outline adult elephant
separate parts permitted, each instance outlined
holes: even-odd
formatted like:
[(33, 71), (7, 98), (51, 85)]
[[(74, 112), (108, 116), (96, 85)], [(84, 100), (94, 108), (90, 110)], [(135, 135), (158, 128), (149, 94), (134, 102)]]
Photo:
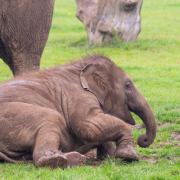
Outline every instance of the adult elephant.
[(54, 4), (54, 0), (0, 0), (1, 5), (0, 8), (0, 57), (9, 67), (12, 71), (14, 75), (20, 74), (27, 71), (35, 70), (39, 70), (41, 56), (47, 40), (51, 24)]
[[(98, 147), (111, 141), (116, 142), (116, 148), (112, 155), (117, 158), (129, 160), (137, 160), (138, 157), (133, 146), (132, 128), (128, 123), (134, 123), (131, 112), (136, 113), (144, 122), (146, 129), (146, 134), (139, 137), (138, 142), (139, 146), (146, 147), (153, 143), (156, 135), (156, 125), (153, 113), (145, 98), (140, 94), (127, 74), (115, 65), (112, 61), (107, 58), (99, 56), (92, 56), (79, 61), (52, 69), (38, 72), (22, 76), (1, 85), (0, 90), (0, 160), (15, 162), (19, 160), (24, 160), (28, 157), (33, 160), (36, 166), (65, 167), (80, 163), (86, 158), (79, 153), (84, 153), (94, 147)], [(103, 149), (109, 150), (109, 146)]]
[(96, 44), (100, 45), (104, 43), (108, 43), (112, 41), (113, 37), (119, 37), (122, 41), (126, 42), (135, 41), (137, 38), (141, 30), (141, 9), (143, 0), (76, 0), (77, 8), (77, 14), (76, 14), (79, 19), (84, 25), (87, 31), (88, 38), (90, 44)]

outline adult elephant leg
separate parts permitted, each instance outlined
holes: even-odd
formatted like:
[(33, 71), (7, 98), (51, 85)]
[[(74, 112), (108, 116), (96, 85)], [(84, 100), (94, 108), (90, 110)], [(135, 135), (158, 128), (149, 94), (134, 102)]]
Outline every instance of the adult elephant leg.
[(86, 143), (93, 143), (102, 144), (109, 141), (115, 141), (117, 146), (115, 153), (115, 157), (121, 158), (127, 160), (137, 160), (138, 158), (133, 146), (132, 129), (129, 125), (122, 120), (110, 115), (106, 114), (102, 112), (92, 112), (91, 110), (91, 114), (89, 114), (87, 119), (82, 121), (76, 120), (78, 121), (74, 120), (72, 125), (75, 131), (76, 135), (80, 138)]
[(9, 66), (13, 72), (14, 76), (25, 72), (39, 69), (40, 59), (46, 43), (51, 25), (54, 4), (54, 0), (42, 0), (36, 1), (32, 0), (19, 2), (15, 1), (9, 1), (5, 3), (3, 16), (1, 24), (1, 40), (5, 48), (6, 54), (6, 58), (3, 59)]
[(18, 54), (17, 54), (12, 57), (13, 61), (12, 59), (13, 64), (13, 68), (11, 68), (12, 71), (15, 76), (17, 76), (17, 75), (32, 71), (36, 71), (39, 70), (40, 66), (40, 63), (41, 53), (33, 54), (29, 54), (26, 52), (22, 52)]
[(39, 69), (40, 65), (40, 61), (41, 55), (39, 54), (29, 54), (25, 52), (17, 52), (16, 54), (16, 51), (12, 49), (5, 48), (4, 47), (0, 53), (0, 57), (9, 67), (13, 74), (14, 75), (16, 75), (24, 73), (28, 71), (40, 70)]
[(2, 40), (1, 39), (0, 37), (0, 57), (9, 67), (12, 72), (13, 72), (13, 66), (14, 68), (12, 60), (8, 55), (6, 51), (6, 48)]

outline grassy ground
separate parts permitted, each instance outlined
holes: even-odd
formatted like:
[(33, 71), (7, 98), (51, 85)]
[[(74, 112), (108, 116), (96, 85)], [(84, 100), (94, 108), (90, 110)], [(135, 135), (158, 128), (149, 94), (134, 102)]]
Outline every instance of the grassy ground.
[[(129, 73), (134, 80), (137, 86), (146, 97), (150, 103), (155, 113), (158, 124), (158, 130), (157, 137), (154, 144), (150, 148), (144, 149), (136, 147), (141, 157), (141, 161), (131, 164), (125, 164), (121, 162), (110, 160), (105, 161), (102, 165), (95, 167), (88, 166), (64, 170), (59, 169), (52, 171), (48, 169), (38, 169), (30, 164), (15, 165), (3, 164), (0, 165), (0, 179), (69, 179), (67, 180), (76, 179), (127, 179), (174, 179), (180, 179), (180, 142), (177, 137), (180, 133), (180, 41), (180, 18), (179, 14), (180, 4), (180, 0), (148, 0), (144, 1), (142, 12), (142, 31), (137, 42), (133, 43), (125, 44), (115, 40), (111, 45), (97, 48), (88, 47), (86, 38), (86, 34), (80, 22), (75, 17), (75, 0), (56, 0), (55, 10), (52, 28), (48, 42), (42, 58), (42, 68), (50, 67), (67, 62), (72, 59), (81, 57), (88, 54), (99, 53), (106, 55), (113, 59), (115, 63), (120, 66)], [(0, 62), (0, 81), (4, 81), (10, 78), (11, 74), (6, 65)], [(142, 130), (135, 130), (134, 134), (135, 138), (142, 133)]]

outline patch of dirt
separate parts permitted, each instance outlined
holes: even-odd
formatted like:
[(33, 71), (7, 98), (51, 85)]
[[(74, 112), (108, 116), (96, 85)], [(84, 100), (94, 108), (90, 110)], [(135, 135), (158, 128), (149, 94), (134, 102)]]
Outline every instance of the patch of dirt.
[(152, 156), (151, 157), (147, 156), (141, 156), (140, 159), (143, 160), (144, 160), (152, 164), (156, 164), (158, 161), (158, 157)]
[(168, 156), (167, 159), (172, 161), (175, 162), (180, 162), (180, 157), (178, 156)]
[(175, 146), (180, 147), (180, 132), (172, 132), (171, 137), (168, 141), (164, 142), (162, 142), (158, 143), (158, 147), (162, 147), (166, 146), (171, 145)]
[(157, 145), (157, 147), (162, 147), (170, 145), (172, 145), (172, 142), (168, 141), (164, 142), (162, 142)]
[(174, 132), (171, 134), (171, 138), (176, 141), (180, 141), (180, 132)]
[(169, 123), (164, 123), (161, 122), (157, 123), (158, 128), (167, 128), (171, 126), (173, 124)]

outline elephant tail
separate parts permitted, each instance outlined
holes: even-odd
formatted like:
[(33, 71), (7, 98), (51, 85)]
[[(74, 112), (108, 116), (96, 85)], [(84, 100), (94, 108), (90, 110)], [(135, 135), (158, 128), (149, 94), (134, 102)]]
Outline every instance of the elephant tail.
[(0, 152), (0, 162), (2, 160), (7, 162), (10, 163), (18, 163), (19, 161), (14, 160), (6, 156), (4, 153)]

